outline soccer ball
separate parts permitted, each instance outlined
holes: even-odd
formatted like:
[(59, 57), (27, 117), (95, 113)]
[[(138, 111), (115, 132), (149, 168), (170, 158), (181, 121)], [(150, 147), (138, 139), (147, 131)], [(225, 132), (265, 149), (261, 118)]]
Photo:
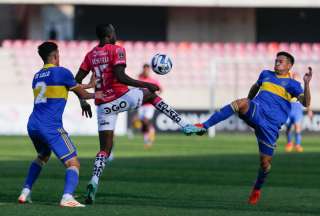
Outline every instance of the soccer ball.
[(151, 63), (152, 70), (156, 73), (160, 75), (164, 75), (170, 72), (172, 68), (172, 62), (169, 56), (168, 56), (164, 54), (157, 54), (153, 56)]

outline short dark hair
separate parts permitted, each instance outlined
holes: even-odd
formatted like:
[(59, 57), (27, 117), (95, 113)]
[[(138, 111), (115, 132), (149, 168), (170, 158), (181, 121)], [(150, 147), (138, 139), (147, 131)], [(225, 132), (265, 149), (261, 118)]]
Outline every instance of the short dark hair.
[(294, 59), (293, 55), (290, 54), (290, 53), (283, 51), (277, 53), (277, 58), (279, 56), (283, 56), (287, 57), (292, 65), (293, 65), (295, 60)]
[(48, 41), (45, 42), (38, 46), (38, 53), (44, 62), (46, 62), (47, 61), (49, 56), (53, 51), (57, 51), (58, 49), (58, 47), (56, 43)]
[(143, 64), (143, 68), (150, 68), (150, 65), (148, 63), (144, 63), (146, 64)]
[(96, 26), (96, 34), (97, 38), (101, 40), (102, 39), (103, 39), (107, 36), (113, 33), (114, 32), (114, 28), (112, 24), (100, 24)]

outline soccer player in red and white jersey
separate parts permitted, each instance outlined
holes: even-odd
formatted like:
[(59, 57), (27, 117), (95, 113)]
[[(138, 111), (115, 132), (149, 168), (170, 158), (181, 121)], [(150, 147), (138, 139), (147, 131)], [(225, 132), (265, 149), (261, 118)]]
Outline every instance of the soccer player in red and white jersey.
[[(155, 111), (154, 106), (150, 103), (144, 103), (138, 110), (138, 116), (142, 124), (141, 130), (143, 134), (144, 140), (144, 148), (147, 149), (151, 147), (152, 146), (155, 139), (155, 129), (153, 125), (152, 120)], [(150, 65), (148, 64), (144, 64), (142, 70), (142, 71), (138, 78), (140, 81), (147, 82), (157, 85), (159, 88), (159, 94), (162, 90), (162, 89), (159, 81), (151, 77), (150, 72)]]
[[(96, 35), (99, 40), (99, 44), (87, 53), (76, 76), (77, 83), (81, 83), (83, 79), (87, 76), (90, 71), (94, 72), (95, 80), (95, 91), (102, 91), (104, 95), (103, 99), (94, 100), (97, 107), (97, 114), (99, 135), (100, 149), (96, 156), (93, 169), (92, 177), (87, 187), (86, 203), (90, 204), (94, 201), (99, 179), (105, 166), (106, 160), (110, 155), (113, 145), (114, 131), (118, 113), (132, 109), (136, 109), (145, 103), (151, 103), (157, 109), (181, 126), (185, 134), (190, 134), (204, 130), (187, 123), (179, 114), (154, 93), (159, 90), (158, 86), (151, 83), (141, 81), (133, 79), (125, 74), (126, 60), (126, 53), (123, 47), (116, 45), (116, 35), (114, 27), (110, 24), (101, 24), (96, 27)], [(82, 100), (81, 102), (82, 109), (86, 116), (92, 116), (90, 105)], [(129, 89), (128, 86), (139, 87)]]

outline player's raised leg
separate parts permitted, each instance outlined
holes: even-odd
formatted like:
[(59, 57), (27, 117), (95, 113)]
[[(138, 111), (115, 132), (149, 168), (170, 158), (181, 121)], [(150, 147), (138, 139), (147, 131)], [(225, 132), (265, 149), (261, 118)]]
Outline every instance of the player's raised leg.
[(169, 118), (182, 127), (183, 132), (187, 135), (191, 135), (192, 133), (196, 133), (205, 132), (205, 129), (192, 125), (177, 112), (160, 97), (156, 94), (144, 88), (143, 103), (150, 103), (158, 110), (164, 114)]
[[(206, 130), (220, 122), (225, 120), (227, 119), (236, 113), (242, 114), (242, 115), (248, 112), (249, 108), (249, 99), (245, 98), (244, 99), (240, 99), (236, 100), (231, 103), (227, 105), (226, 105), (216, 112), (211, 115), (208, 120), (204, 121), (206, 122), (196, 124), (197, 127), (202, 128)], [(195, 134), (201, 135), (204, 134), (200, 132)]]

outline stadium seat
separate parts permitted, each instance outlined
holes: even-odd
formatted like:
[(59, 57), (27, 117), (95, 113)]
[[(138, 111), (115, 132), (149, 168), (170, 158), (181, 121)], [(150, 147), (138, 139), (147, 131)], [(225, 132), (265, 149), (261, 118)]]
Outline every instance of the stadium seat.
[[(194, 88), (200, 89), (204, 91), (209, 91), (210, 85), (213, 75), (215, 76), (216, 97), (234, 98), (237, 96), (246, 96), (242, 93), (247, 90), (257, 79), (261, 71), (265, 69), (273, 68), (275, 52), (282, 50), (292, 52), (297, 59), (294, 69), (302, 75), (310, 64), (316, 71), (320, 70), (320, 43), (304, 43), (300, 44), (296, 43), (226, 43), (217, 42), (211, 43), (204, 42), (200, 43), (194, 42), (144, 42), (120, 41), (119, 43), (127, 49), (127, 73), (136, 78), (141, 71), (142, 64), (149, 63), (152, 55), (159, 52), (168, 54), (172, 58), (173, 64), (172, 72), (165, 76), (153, 75), (158, 79), (168, 92), (172, 94), (178, 89), (186, 89), (186, 94)], [(2, 80), (1, 83), (15, 83), (19, 84), (20, 91), (30, 91), (30, 83), (35, 72), (41, 68), (42, 64), (41, 60), (36, 53), (37, 47), (42, 41), (22, 40), (4, 40), (0, 49), (0, 62), (4, 69), (8, 74), (8, 80)], [(60, 48), (61, 65), (67, 67), (75, 74), (84, 57), (85, 53), (97, 45), (97, 41), (57, 41)], [(320, 91), (320, 81), (318, 76), (314, 76), (314, 81), (311, 86), (315, 92)], [(23, 95), (20, 94), (16, 97), (21, 97), (23, 101)]]

